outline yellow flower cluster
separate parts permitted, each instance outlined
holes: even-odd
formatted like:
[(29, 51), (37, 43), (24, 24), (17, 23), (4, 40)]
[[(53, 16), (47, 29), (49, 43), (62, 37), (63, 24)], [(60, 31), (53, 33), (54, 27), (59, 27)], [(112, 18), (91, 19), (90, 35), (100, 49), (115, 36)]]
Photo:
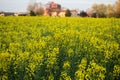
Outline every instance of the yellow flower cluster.
[(107, 19), (101, 18), (73, 18), (75, 17), (69, 18), (62, 18), (58, 17), (54, 18), (50, 17), (37, 17), (39, 16), (33, 17), (29, 16), (23, 17), (15, 17), (9, 16), (11, 17), (0, 17), (0, 80), (119, 80), (120, 78), (120, 19), (112, 18), (105, 18)]

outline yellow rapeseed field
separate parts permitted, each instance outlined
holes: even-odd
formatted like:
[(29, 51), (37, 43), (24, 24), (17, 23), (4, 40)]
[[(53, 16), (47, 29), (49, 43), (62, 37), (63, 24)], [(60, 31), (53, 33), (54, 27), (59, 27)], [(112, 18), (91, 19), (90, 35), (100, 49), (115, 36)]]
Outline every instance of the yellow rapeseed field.
[(75, 17), (71, 18), (65, 17), (67, 18), (53, 17), (33, 17), (28, 16), (24, 17), (0, 17), (0, 80), (119, 80), (120, 78), (120, 19), (112, 18), (73, 18)]

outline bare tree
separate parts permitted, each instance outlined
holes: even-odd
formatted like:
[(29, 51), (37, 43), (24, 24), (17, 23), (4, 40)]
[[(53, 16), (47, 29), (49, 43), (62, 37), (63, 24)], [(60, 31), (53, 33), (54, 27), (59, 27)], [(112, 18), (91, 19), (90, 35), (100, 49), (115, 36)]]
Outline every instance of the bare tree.
[(89, 17), (93, 17), (92, 16), (94, 12), (94, 10), (90, 8), (88, 9), (87, 9), (86, 13), (87, 13)]
[(107, 7), (107, 17), (115, 17), (115, 9), (114, 5), (108, 4)]
[(98, 6), (99, 8), (98, 4), (93, 4), (92, 8), (94, 11), (95, 13), (96, 11), (96, 17), (99, 17), (98, 9), (99, 11)]
[(35, 7), (35, 3), (33, 4), (29, 4), (27, 8), (28, 11), (34, 11)]
[(106, 17), (106, 13), (107, 9), (106, 5), (102, 4), (94, 4), (92, 7), (92, 8), (94, 11), (95, 13), (96, 11), (96, 16), (99, 17)]
[(107, 8), (105, 4), (101, 4), (100, 3), (99, 8), (98, 12), (99, 10), (99, 16), (102, 17), (106, 17), (106, 14)]
[(35, 14), (38, 15), (43, 15), (44, 13), (44, 8), (41, 6), (36, 9), (35, 10)]
[(117, 0), (115, 6), (116, 4), (116, 9), (115, 7), (116, 11), (116, 17), (120, 17), (120, 0)]
[(29, 4), (27, 9), (30, 13), (30, 15), (43, 15), (44, 13), (44, 9), (41, 3), (31, 3), (33, 4)]

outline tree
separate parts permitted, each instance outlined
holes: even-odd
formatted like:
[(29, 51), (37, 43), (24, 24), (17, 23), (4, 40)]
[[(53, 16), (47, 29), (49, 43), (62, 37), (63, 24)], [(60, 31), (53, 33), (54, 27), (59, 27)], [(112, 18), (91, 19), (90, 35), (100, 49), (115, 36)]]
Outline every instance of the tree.
[(29, 3), (27, 9), (29, 11), (33, 11), (35, 8), (36, 3), (35, 0), (29, 0)]
[(99, 10), (98, 9), (99, 15), (99, 17), (106, 17), (106, 12), (107, 10), (106, 5), (102, 4), (100, 4), (98, 8)]
[(96, 17), (99, 17), (98, 12), (98, 4), (94, 4), (92, 7), (92, 8), (96, 13)]
[(30, 16), (35, 16), (35, 13), (32, 11), (30, 11)]
[(87, 9), (86, 13), (87, 13), (89, 17), (91, 17), (93, 13), (93, 9), (89, 8), (91, 9)]
[(34, 12), (36, 5), (36, 3), (31, 3), (33, 4), (29, 4), (27, 8), (27, 9), (30, 13), (31, 16), (35, 16), (35, 12)]
[(41, 6), (36, 9), (35, 10), (35, 14), (38, 15), (43, 15), (44, 13), (44, 8)]
[(34, 4), (29, 4), (27, 9), (30, 13), (31, 16), (39, 15), (43, 15), (44, 13), (44, 9), (41, 3), (32, 3)]
[(65, 14), (66, 17), (70, 17), (71, 15), (71, 13), (69, 9), (67, 9), (65, 13)]
[(96, 18), (96, 12), (93, 12), (91, 16), (92, 17)]
[(96, 12), (96, 16), (99, 17), (106, 17), (106, 12), (107, 10), (106, 5), (102, 4), (94, 4), (92, 7), (92, 9)]
[(115, 9), (114, 5), (108, 4), (107, 7), (107, 17), (115, 17), (115, 10), (114, 7)]
[(87, 17), (88, 15), (85, 11), (81, 11), (80, 14), (81, 17)]
[(116, 8), (116, 17), (120, 17), (120, 0), (117, 0), (116, 4), (115, 4), (116, 6), (115, 10)]

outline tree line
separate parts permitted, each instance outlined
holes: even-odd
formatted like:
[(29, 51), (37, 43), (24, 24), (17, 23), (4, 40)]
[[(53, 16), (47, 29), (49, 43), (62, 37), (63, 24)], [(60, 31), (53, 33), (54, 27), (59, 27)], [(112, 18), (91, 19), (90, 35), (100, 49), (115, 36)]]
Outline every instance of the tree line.
[[(92, 8), (87, 9), (89, 10), (83, 11), (78, 12), (78, 16), (85, 17), (93, 17), (104, 18), (102, 17), (106, 18), (105, 17), (111, 18), (109, 17), (114, 17), (119, 18), (120, 16), (120, 0), (117, 0), (114, 4), (110, 4), (106, 5), (102, 3), (100, 4), (94, 4), (90, 7)], [(29, 4), (27, 9), (29, 12), (31, 16), (40, 15), (44, 15), (44, 13), (47, 7), (48, 8), (50, 9), (51, 7), (50, 8), (51, 3), (49, 2), (45, 5), (40, 4), (42, 3), (37, 3)], [(66, 15), (72, 16), (71, 15), (71, 14), (69, 10), (66, 11), (66, 13), (70, 13)], [(59, 9), (62, 9), (61, 5), (59, 4), (58, 3)]]
[(115, 4), (110, 4), (106, 5), (104, 4), (93, 4), (91, 9), (93, 9), (93, 11), (94, 11), (92, 15), (88, 14), (91, 16), (102, 17), (118, 17), (116, 18), (120, 17), (120, 0), (117, 0)]

